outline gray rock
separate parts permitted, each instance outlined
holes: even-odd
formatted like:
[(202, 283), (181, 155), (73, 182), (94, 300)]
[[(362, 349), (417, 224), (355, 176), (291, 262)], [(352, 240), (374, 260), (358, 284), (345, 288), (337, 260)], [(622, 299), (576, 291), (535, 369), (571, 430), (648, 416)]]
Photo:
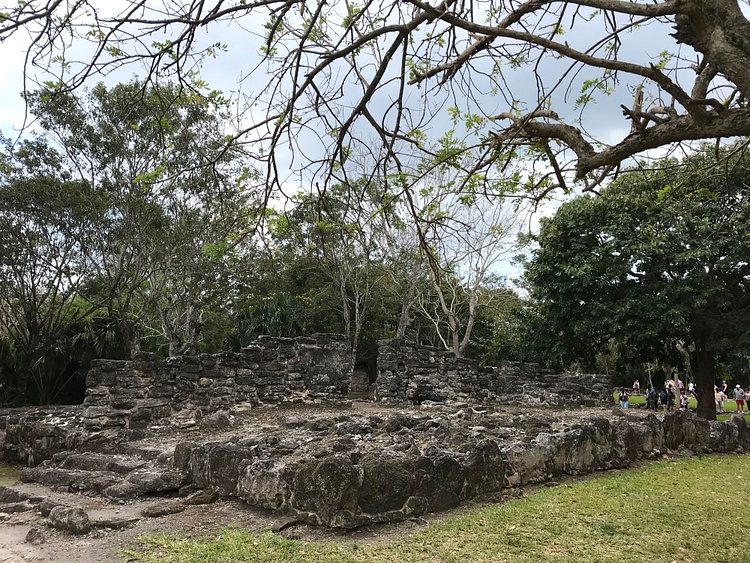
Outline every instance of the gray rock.
[(114, 516), (110, 517), (103, 517), (91, 520), (91, 527), (95, 529), (106, 529), (117, 530), (129, 527), (137, 523), (140, 519), (136, 517), (127, 517)]
[(361, 468), (354, 466), (347, 456), (335, 455), (325, 459), (308, 463), (298, 470), (294, 478), (294, 490), (291, 502), (293, 508), (298, 511), (310, 514), (317, 524), (334, 527), (351, 528), (363, 523), (354, 517), (358, 504), (358, 494), (361, 481)]
[(207, 431), (216, 431), (225, 429), (231, 427), (234, 421), (234, 417), (228, 413), (222, 412), (218, 412), (207, 415), (201, 418), (199, 425), (202, 430)]
[(221, 495), (229, 495), (234, 494), (240, 474), (247, 460), (254, 458), (252, 451), (243, 447), (230, 444), (216, 443), (209, 443), (195, 448), (191, 455), (189, 472), (193, 483), (199, 488), (215, 488)]
[(39, 528), (33, 526), (27, 533), (25, 537), (25, 542), (30, 544), (36, 546), (40, 545), (46, 542), (46, 538), (43, 531)]
[(7, 513), (5, 514), (26, 512), (33, 510), (34, 506), (27, 502), (18, 502), (14, 503), (0, 503), (0, 513)]
[(181, 442), (176, 445), (172, 458), (173, 467), (182, 471), (187, 470), (189, 466), (191, 454), (196, 445), (194, 442)]
[(53, 527), (67, 532), (73, 535), (82, 535), (91, 532), (91, 523), (88, 515), (83, 509), (75, 507), (75, 508), (61, 506), (57, 506), (50, 511), (48, 518), (49, 524)]
[(26, 501), (30, 497), (26, 494), (6, 486), (0, 486), (0, 503), (14, 503)]
[(276, 521), (271, 527), (271, 531), (274, 533), (278, 533), (298, 524), (302, 522), (299, 519), (291, 517)]
[(185, 510), (185, 505), (175, 501), (163, 501), (158, 503), (154, 503), (140, 511), (142, 516), (151, 518), (164, 516), (181, 512)]
[(220, 497), (219, 493), (214, 490), (200, 490), (183, 499), (183, 503), (187, 505), (202, 505), (211, 504), (217, 501)]
[(364, 513), (375, 514), (402, 509), (409, 498), (412, 497), (417, 486), (417, 459), (396, 452), (392, 453), (385, 451), (380, 455), (370, 454), (364, 457), (360, 463), (364, 474), (359, 496), (359, 505)]
[(53, 508), (58, 506), (62, 506), (60, 504), (50, 500), (44, 500), (38, 504), (37, 509), (40, 514), (45, 517), (48, 517)]
[(270, 510), (278, 510), (287, 506), (293, 487), (293, 481), (296, 467), (292, 464), (270, 459), (257, 459), (244, 466), (237, 485), (237, 496), (251, 504)]

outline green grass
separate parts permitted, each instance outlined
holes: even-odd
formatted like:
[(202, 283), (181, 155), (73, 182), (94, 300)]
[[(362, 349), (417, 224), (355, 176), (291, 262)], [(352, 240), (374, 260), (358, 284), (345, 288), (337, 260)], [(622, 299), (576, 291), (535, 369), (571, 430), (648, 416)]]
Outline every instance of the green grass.
[(524, 498), (497, 505), (465, 508), (445, 520), (399, 538), (366, 545), (292, 541), (268, 534), (258, 536), (238, 530), (226, 530), (201, 542), (173, 537), (152, 537), (143, 539), (144, 551), (127, 553), (131, 560), (154, 563), (221, 562), (261, 562), (400, 563), (419, 562), (440, 563), (493, 562), (526, 563), (546, 561), (559, 563), (600, 562), (745, 562), (749, 560), (747, 538), (750, 534), (750, 520), (744, 515), (743, 494), (737, 495), (750, 478), (750, 456), (718, 456), (658, 462), (622, 473), (606, 475), (542, 490)]
[(20, 467), (9, 466), (3, 463), (0, 463), (0, 485), (8, 486), (14, 484), (18, 480), (20, 473)]

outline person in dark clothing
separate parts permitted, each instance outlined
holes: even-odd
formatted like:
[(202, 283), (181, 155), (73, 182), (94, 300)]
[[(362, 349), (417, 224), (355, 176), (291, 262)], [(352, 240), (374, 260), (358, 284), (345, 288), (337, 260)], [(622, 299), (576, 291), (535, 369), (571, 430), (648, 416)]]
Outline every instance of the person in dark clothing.
[(653, 386), (650, 386), (647, 391), (646, 402), (647, 409), (653, 410), (657, 410), (657, 404), (658, 400), (656, 391)]
[(675, 405), (675, 401), (676, 397), (674, 391), (671, 386), (670, 386), (668, 390), (668, 395), (667, 410), (670, 412), (674, 411), (673, 410)]
[(660, 400), (662, 407), (662, 408), (665, 412), (667, 410), (668, 400), (668, 393), (666, 388), (661, 391), (660, 396)]

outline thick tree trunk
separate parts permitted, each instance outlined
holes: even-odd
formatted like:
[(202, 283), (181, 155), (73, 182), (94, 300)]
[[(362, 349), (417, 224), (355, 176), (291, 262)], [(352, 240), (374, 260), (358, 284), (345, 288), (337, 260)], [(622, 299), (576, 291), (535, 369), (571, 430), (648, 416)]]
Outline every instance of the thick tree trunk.
[(715, 358), (713, 354), (702, 349), (696, 349), (692, 354), (692, 368), (695, 380), (698, 403), (697, 415), (708, 420), (716, 420), (716, 412), (714, 394), (714, 389), (716, 370)]

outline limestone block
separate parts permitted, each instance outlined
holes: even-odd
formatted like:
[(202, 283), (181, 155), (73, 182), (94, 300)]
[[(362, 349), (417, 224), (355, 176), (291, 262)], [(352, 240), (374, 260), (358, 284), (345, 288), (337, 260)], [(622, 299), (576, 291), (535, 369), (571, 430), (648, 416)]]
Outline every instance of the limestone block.
[(293, 477), (296, 470), (295, 466), (285, 462), (269, 459), (255, 459), (246, 462), (240, 474), (237, 486), (237, 496), (252, 505), (271, 510), (281, 510), (288, 504), (291, 494)]
[(295, 473), (292, 497), (290, 501), (291, 507), (298, 512), (312, 514), (318, 524), (334, 527), (352, 528), (352, 517), (357, 509), (360, 484), (362, 480), (362, 471), (360, 467), (355, 467), (348, 456), (340, 455), (333, 455), (319, 461), (315, 460), (304, 465)]
[(82, 535), (91, 532), (91, 526), (88, 514), (82, 508), (73, 508), (61, 506), (55, 506), (49, 514), (49, 524), (53, 527), (67, 532), (74, 535)]

